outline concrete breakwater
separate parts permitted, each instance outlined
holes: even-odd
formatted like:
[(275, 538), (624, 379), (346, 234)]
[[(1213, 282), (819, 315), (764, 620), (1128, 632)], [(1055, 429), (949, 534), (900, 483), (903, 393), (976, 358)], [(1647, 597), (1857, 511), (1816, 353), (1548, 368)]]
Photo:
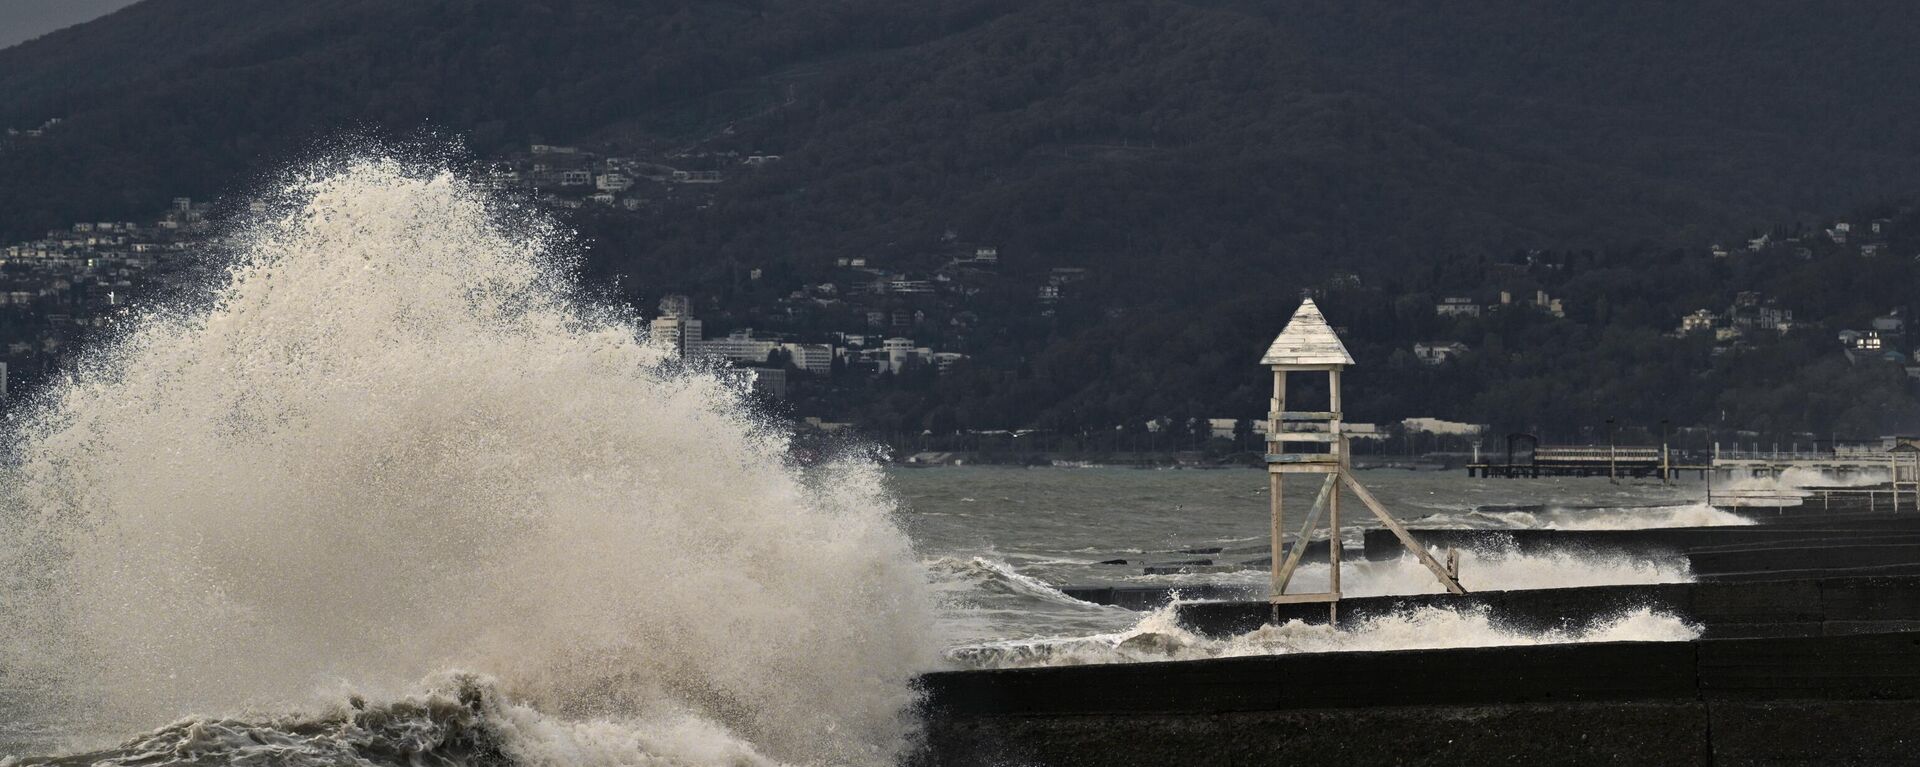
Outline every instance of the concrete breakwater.
[[(1342, 599), (1338, 627), (1364, 633), (1373, 622), (1435, 608), (1482, 613), (1505, 631), (1577, 634), (1634, 610), (1675, 616), (1701, 629), (1695, 641), (1575, 643), (1373, 652), (1287, 653), (1184, 661), (937, 673), (924, 676), (926, 731), (918, 765), (1143, 765), (1223, 763), (1566, 764), (1845, 764), (1914, 762), (1920, 722), (1920, 514), (1850, 504), (1849, 494), (1819, 505), (1736, 511), (1754, 516), (1758, 525), (1624, 530), (1414, 529), (1422, 544), (1545, 555), (1575, 553), (1632, 558), (1685, 558), (1697, 581)], [(1240, 637), (1275, 622), (1327, 623), (1326, 604), (1269, 605), (1263, 586), (1183, 585), (1173, 615), (1182, 629), (1214, 639)], [(1122, 586), (1062, 589), (1076, 598), (1137, 609), (1162, 607), (1177, 589)], [(1386, 531), (1371, 531), (1347, 559), (1397, 559), (1405, 551)]]
[(1920, 632), (1869, 635), (1553, 645), (1389, 652), (1267, 656), (1179, 662), (936, 673), (925, 676), (927, 730), (919, 765), (1134, 765), (1275, 763), (1289, 761), (1365, 763), (1667, 764), (1834, 763), (1912, 760), (1913, 723), (1920, 709)]
[[(1624, 555), (1650, 555), (1682, 553), (1690, 549), (1842, 538), (1868, 538), (1886, 540), (1920, 537), (1920, 514), (1899, 518), (1885, 518), (1743, 527), (1733, 526), (1599, 530), (1413, 528), (1408, 532), (1427, 545), (1479, 548), (1483, 547), (1512, 548), (1524, 554), (1571, 550)], [(1393, 559), (1401, 555), (1402, 546), (1389, 530), (1366, 530), (1362, 555), (1371, 560)]]
[[(1894, 517), (1884, 515), (1843, 520), (1826, 519), (1769, 525), (1619, 530), (1489, 529), (1411, 529), (1411, 534), (1427, 546), (1500, 551), (1537, 555), (1567, 552), (1648, 559), (1685, 559), (1690, 572), (1699, 580), (1767, 580), (1878, 575), (1920, 575), (1920, 513)], [(1169, 603), (1177, 593), (1184, 600), (1249, 600), (1265, 598), (1263, 587), (1225, 584), (1195, 584), (1178, 586), (1064, 586), (1061, 591), (1079, 600), (1137, 610), (1155, 609)], [(1403, 557), (1404, 549), (1388, 530), (1367, 530), (1363, 549), (1346, 549), (1347, 560), (1388, 560)], [(1308, 549), (1306, 561), (1325, 561), (1325, 542), (1314, 542), (1322, 545)]]
[[(1462, 596), (1439, 594), (1349, 598), (1341, 601), (1340, 626), (1362, 626), (1373, 620), (1427, 607), (1487, 611), (1499, 624), (1523, 632), (1576, 631), (1628, 611), (1643, 608), (1674, 615), (1702, 628), (1704, 638), (1809, 637), (1920, 630), (1920, 576), (1901, 576), (1599, 586), (1575, 588), (1475, 592)], [(1245, 633), (1269, 622), (1327, 623), (1329, 611), (1321, 604), (1270, 605), (1262, 600), (1185, 602), (1175, 607), (1179, 624), (1199, 634), (1221, 637)]]
[[(1920, 543), (1920, 512), (1890, 512), (1884, 488), (1877, 512), (1869, 507), (1866, 493), (1852, 489), (1826, 490), (1833, 498), (1815, 505), (1715, 508), (1716, 512), (1739, 515), (1753, 524), (1697, 523), (1704, 526), (1638, 527), (1485, 527), (1415, 522), (1413, 532), (1423, 545), (1531, 555), (1564, 553), (1678, 559), (1695, 549), (1780, 544), (1797, 540), (1830, 539), (1831, 544), (1870, 537), (1881, 546), (1880, 568), (1901, 565), (1904, 554), (1884, 549), (1884, 545), (1899, 543), (1900, 532), (1914, 535), (1907, 543)], [(1265, 545), (1206, 547), (1128, 556), (1100, 564), (1137, 567), (1143, 575), (1198, 575), (1268, 568)], [(1398, 559), (1406, 549), (1388, 530), (1368, 530), (1361, 547), (1344, 549), (1345, 561)], [(1090, 601), (1146, 610), (1164, 603), (1166, 599), (1120, 589), (1111, 597), (1084, 597)], [(1321, 539), (1305, 542), (1301, 561), (1310, 565), (1329, 562), (1329, 541)], [(1847, 567), (1845, 562), (1814, 562), (1810, 564), (1766, 565), (1751, 570)], [(1549, 506), (1486, 507), (1487, 513), (1543, 513)], [(1653, 515), (1689, 504), (1654, 504), (1640, 508)], [(1873, 567), (1874, 554), (1868, 552), (1854, 566)], [(1726, 572), (1712, 571), (1712, 577), (1737, 577), (1739, 569)], [(1896, 567), (1861, 572), (1920, 572)], [(1592, 507), (1614, 513), (1630, 510), (1617, 507)]]
[[(1704, 579), (1764, 579), (1862, 574), (1920, 574), (1920, 513), (1901, 517), (1880, 517), (1771, 525), (1623, 530), (1570, 530), (1412, 529), (1411, 534), (1426, 546), (1506, 550), (1524, 554), (1563, 552), (1643, 558), (1686, 557), (1694, 576)], [(1389, 532), (1369, 530), (1365, 535), (1363, 557), (1370, 559), (1392, 559), (1401, 555), (1401, 545)]]

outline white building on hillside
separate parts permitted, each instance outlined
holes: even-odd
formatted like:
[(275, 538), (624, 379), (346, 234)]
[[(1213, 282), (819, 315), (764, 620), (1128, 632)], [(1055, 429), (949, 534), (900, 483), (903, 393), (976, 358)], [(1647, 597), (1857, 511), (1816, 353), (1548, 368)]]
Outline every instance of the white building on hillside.
[(779, 341), (758, 339), (754, 337), (752, 329), (734, 330), (723, 338), (710, 339), (689, 345), (689, 353), (698, 356), (720, 358), (738, 362), (761, 364), (766, 362), (772, 352), (782, 346)]
[(661, 315), (650, 322), (650, 335), (656, 341), (669, 347), (682, 356), (686, 356), (690, 348), (703, 340), (702, 322), (690, 314), (691, 301), (684, 295), (669, 295), (663, 297), (659, 305)]
[(824, 375), (830, 373), (835, 355), (835, 350), (831, 345), (819, 344), (787, 343), (781, 346), (786, 351), (795, 367), (808, 373)]
[(862, 350), (859, 357), (874, 364), (876, 373), (899, 373), (912, 364), (930, 364), (936, 362), (934, 354), (929, 347), (916, 347), (911, 339), (902, 337), (884, 339), (880, 348)]
[(620, 192), (631, 188), (634, 182), (633, 178), (623, 173), (609, 172), (598, 176), (595, 181), (597, 189), (604, 192)]
[(1472, 317), (1481, 316), (1483, 307), (1469, 297), (1459, 296), (1447, 296), (1435, 305), (1435, 313), (1440, 316), (1455, 317), (1465, 316)]
[(1416, 343), (1413, 347), (1413, 354), (1422, 362), (1429, 365), (1438, 365), (1468, 352), (1469, 348), (1466, 344), (1458, 342), (1432, 342), (1430, 343)]

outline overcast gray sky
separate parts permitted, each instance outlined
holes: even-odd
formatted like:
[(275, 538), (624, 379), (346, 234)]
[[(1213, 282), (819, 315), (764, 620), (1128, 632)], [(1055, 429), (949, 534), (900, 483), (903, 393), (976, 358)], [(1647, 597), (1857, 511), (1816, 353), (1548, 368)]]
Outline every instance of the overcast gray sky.
[(58, 29), (93, 19), (131, 3), (135, 0), (0, 0), (0, 48), (4, 48)]

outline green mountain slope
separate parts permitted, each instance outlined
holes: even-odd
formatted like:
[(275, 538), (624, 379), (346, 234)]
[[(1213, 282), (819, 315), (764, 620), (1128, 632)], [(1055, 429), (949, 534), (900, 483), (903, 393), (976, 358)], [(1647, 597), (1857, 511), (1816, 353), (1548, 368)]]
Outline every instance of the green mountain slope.
[[(1093, 298), (1008, 355), (1063, 371), (1030, 398), (1039, 411), (1150, 382), (1114, 383), (1050, 359), (1099, 337), (1115, 350), (1179, 335), (1138, 319), (1201, 312), (1235, 318), (1159, 353), (1194, 379), (1231, 378), (1286, 315), (1296, 290), (1345, 269), (1409, 292), (1450, 263), (1521, 248), (1605, 248), (1645, 242), (1685, 245), (1911, 193), (1920, 163), (1920, 92), (1902, 85), (1920, 74), (1919, 5), (1782, 0), (1568, 4), (1538, 0), (1488, 7), (1406, 0), (1149, 0), (1093, 3), (1062, 0), (732, 0), (717, 2), (147, 0), (111, 16), (0, 53), (0, 125), (27, 126), (60, 116), (60, 130), (0, 152), (0, 236), (21, 237), (80, 218), (144, 215), (175, 194), (229, 195), (338, 135), (458, 135), (481, 157), (534, 141), (674, 145), (782, 153), (784, 162), (721, 189), (701, 216), (665, 210), (585, 226), (608, 244), (591, 252), (591, 272), (646, 297), (667, 288), (699, 291), (741, 264), (817, 270), (841, 255), (890, 254), (901, 267), (946, 229), (1001, 246), (1014, 272), (1080, 265), (1094, 270), (1082, 293)], [(1171, 403), (1101, 405), (1094, 409), (1216, 409), (1238, 400), (1237, 389), (1217, 388)]]

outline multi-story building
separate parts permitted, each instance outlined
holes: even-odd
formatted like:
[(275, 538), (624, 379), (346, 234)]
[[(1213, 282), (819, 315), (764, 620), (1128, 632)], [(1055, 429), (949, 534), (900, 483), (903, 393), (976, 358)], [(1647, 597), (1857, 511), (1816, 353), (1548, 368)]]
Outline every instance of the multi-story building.
[(782, 345), (795, 367), (811, 374), (826, 374), (830, 372), (835, 355), (833, 346), (821, 344), (787, 343)]
[(738, 362), (765, 363), (774, 350), (782, 347), (780, 341), (756, 339), (751, 329), (734, 330), (723, 338), (710, 339), (687, 344), (688, 355), (725, 359)]
[(603, 192), (618, 192), (625, 191), (633, 186), (634, 180), (632, 176), (616, 172), (610, 172), (599, 175), (595, 180), (596, 188)]
[(1443, 297), (1435, 306), (1435, 313), (1440, 316), (1457, 317), (1463, 316), (1476, 317), (1482, 315), (1482, 306), (1469, 297), (1455, 296)]
[(657, 342), (664, 344), (682, 356), (686, 356), (690, 349), (703, 341), (702, 321), (691, 316), (691, 301), (684, 295), (671, 295), (663, 297), (659, 305), (661, 315), (650, 322), (650, 335)]

